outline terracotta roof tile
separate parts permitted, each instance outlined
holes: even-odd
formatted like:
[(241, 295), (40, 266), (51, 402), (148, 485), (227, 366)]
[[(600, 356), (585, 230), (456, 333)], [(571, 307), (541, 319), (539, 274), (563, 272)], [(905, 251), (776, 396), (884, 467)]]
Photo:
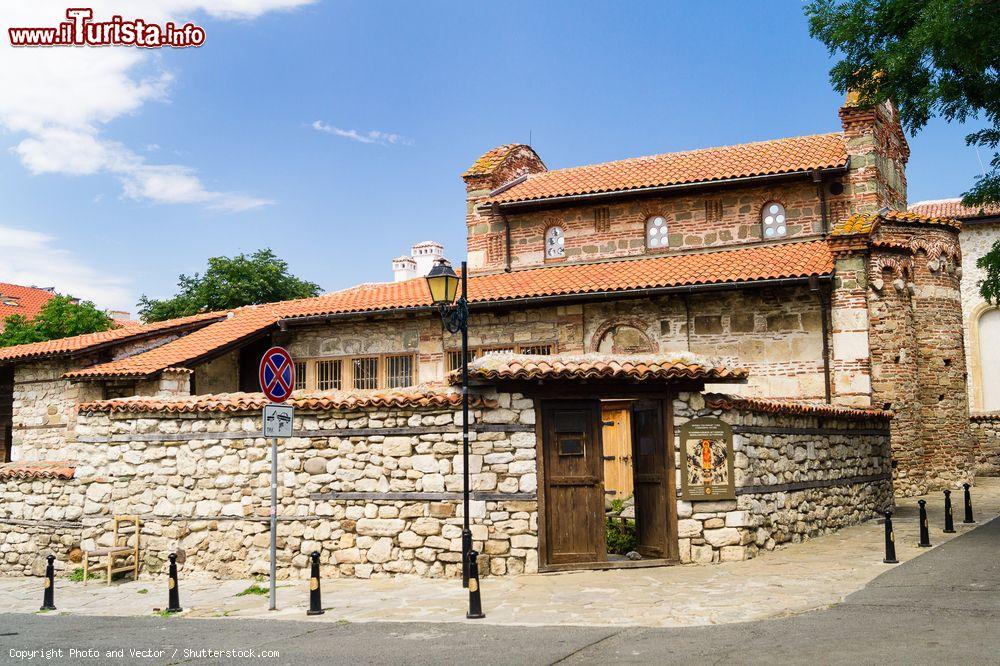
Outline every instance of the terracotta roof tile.
[(960, 229), (961, 224), (957, 219), (944, 217), (934, 217), (923, 215), (910, 211), (887, 210), (882, 212), (869, 214), (856, 214), (836, 223), (830, 233), (831, 237), (868, 236), (872, 234), (879, 225), (884, 222), (890, 222), (947, 226)]
[[(545, 356), (514, 354), (489, 354), (469, 364), (469, 378), (485, 381), (559, 379), (577, 380), (598, 379), (621, 379), (639, 382), (657, 380), (686, 379), (702, 379), (714, 381), (741, 381), (747, 379), (748, 371), (744, 368), (731, 366), (722, 360), (686, 353), (677, 353), (634, 355), (594, 354), (564, 354)], [(459, 372), (451, 372), (448, 378), (454, 383), (461, 382)]]
[(213, 320), (221, 320), (225, 313), (204, 313), (187, 317), (131, 327), (117, 328), (101, 332), (69, 337), (50, 341), (0, 348), (0, 363), (29, 358), (43, 358), (83, 351), (89, 348), (112, 342), (122, 342), (140, 339), (199, 324), (209, 325)]
[[(347, 411), (364, 408), (429, 407), (453, 407), (461, 405), (461, 393), (457, 390), (442, 384), (429, 384), (397, 389), (345, 391), (296, 391), (287, 403), (302, 411)], [(135, 413), (163, 412), (168, 413), (250, 412), (260, 411), (267, 402), (262, 393), (236, 393), (195, 396), (176, 398), (132, 397), (84, 403), (79, 406), (80, 412)], [(477, 407), (494, 405), (480, 396), (474, 396), (470, 402)]]
[(74, 477), (76, 465), (72, 462), (62, 461), (22, 461), (0, 464), (0, 480), (66, 479), (70, 479)]
[(978, 422), (995, 421), (1000, 422), (1000, 411), (975, 411), (970, 414), (970, 420)]
[(625, 191), (682, 184), (704, 183), (746, 177), (804, 172), (816, 169), (843, 167), (847, 165), (848, 157), (843, 137), (839, 132), (656, 155), (599, 164), (548, 171), (529, 175), (527, 180), (508, 189), (484, 203), (509, 203), (565, 196)]
[(32, 319), (39, 313), (46, 303), (54, 297), (55, 293), (49, 290), (0, 282), (0, 330), (3, 330), (4, 324), (7, 317), (15, 315), (21, 315), (28, 319)]
[(492, 173), (496, 168), (500, 166), (510, 153), (519, 148), (522, 144), (505, 144), (494, 148), (481, 155), (462, 175), (464, 177), (486, 175)]
[(959, 198), (919, 202), (910, 205), (908, 209), (910, 212), (929, 217), (942, 217), (960, 219), (969, 219), (985, 217), (1000, 217), (1000, 204), (975, 207), (964, 206)]
[(747, 397), (722, 394), (705, 394), (706, 405), (711, 409), (732, 410), (740, 410), (760, 413), (783, 414), (794, 414), (839, 417), (849, 419), (871, 419), (890, 420), (894, 414), (890, 411), (872, 408), (858, 408), (834, 405), (825, 403), (782, 399)]

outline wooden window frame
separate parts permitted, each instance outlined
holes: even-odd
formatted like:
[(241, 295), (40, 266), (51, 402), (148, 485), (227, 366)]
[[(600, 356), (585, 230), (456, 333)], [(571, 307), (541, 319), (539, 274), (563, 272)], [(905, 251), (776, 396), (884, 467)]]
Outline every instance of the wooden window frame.
[[(556, 353), (557, 345), (555, 342), (544, 342), (542, 343), (528, 343), (524, 344), (516, 343), (491, 345), (471, 347), (469, 349), (470, 362), (478, 359), (488, 352), (513, 349), (513, 352), (503, 352), (520, 354), (525, 353), (525, 349), (530, 348), (546, 346), (550, 348), (548, 355)], [(453, 363), (453, 359), (460, 360), (461, 354), (461, 349), (445, 349), (445, 355), (446, 373), (461, 369)]]
[[(388, 388), (388, 378), (387, 365), (390, 358), (408, 357), (410, 361), (411, 380), (415, 386), (419, 376), (418, 370), (419, 366), (417, 353), (412, 352), (393, 352), (387, 353), (360, 354), (314, 357), (298, 359), (296, 363), (305, 363), (306, 369), (306, 390), (375, 390)], [(376, 372), (375, 389), (355, 389), (354, 362), (361, 359), (375, 359)], [(319, 389), (318, 363), (340, 361), (340, 389)]]

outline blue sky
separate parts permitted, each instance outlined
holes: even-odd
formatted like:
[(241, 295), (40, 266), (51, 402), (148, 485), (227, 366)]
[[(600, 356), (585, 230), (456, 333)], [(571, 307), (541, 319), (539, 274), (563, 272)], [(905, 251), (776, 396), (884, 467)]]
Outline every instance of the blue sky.
[[(202, 48), (138, 53), (129, 49), (65, 49), (0, 51), (13, 71), (29, 71), (44, 58), (59, 58), (76, 71), (71, 82), (26, 75), (0, 84), (19, 102), (0, 102), (0, 251), (0, 281), (44, 283), (94, 299), (101, 306), (132, 310), (139, 295), (170, 296), (178, 274), (202, 270), (208, 257), (271, 247), (291, 264), (293, 272), (333, 291), (359, 282), (391, 279), (390, 260), (423, 239), (440, 240), (453, 261), (464, 255), (464, 187), (459, 175), (479, 154), (498, 144), (529, 139), (550, 169), (670, 151), (838, 130), (840, 97), (828, 85), (829, 58), (821, 45), (809, 38), (800, 2), (622, 3), (600, 2), (352, 2), (288, 0), (228, 0), (234, 11), (179, 12), (180, 0), (152, 0), (164, 16), (199, 22), (208, 33)], [(935, 121), (910, 141), (909, 201), (958, 196), (980, 170), (976, 153), (963, 145), (964, 128)], [(3, 28), (36, 19), (5, 7), (0, 13)], [(95, 150), (63, 138), (52, 127), (98, 144), (101, 158), (83, 159)], [(179, 189), (153, 178), (160, 166), (182, 178)], [(51, 3), (41, 24), (54, 24), (66, 4)]]

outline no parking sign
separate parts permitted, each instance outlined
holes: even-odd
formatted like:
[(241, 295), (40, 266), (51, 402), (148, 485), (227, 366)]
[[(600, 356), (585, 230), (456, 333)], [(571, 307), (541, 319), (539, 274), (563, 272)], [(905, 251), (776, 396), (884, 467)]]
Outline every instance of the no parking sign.
[(295, 368), (291, 357), (288, 351), (281, 347), (272, 347), (265, 352), (262, 358), (259, 369), (259, 377), (261, 389), (267, 398), (273, 403), (284, 403), (290, 396), (295, 384)]

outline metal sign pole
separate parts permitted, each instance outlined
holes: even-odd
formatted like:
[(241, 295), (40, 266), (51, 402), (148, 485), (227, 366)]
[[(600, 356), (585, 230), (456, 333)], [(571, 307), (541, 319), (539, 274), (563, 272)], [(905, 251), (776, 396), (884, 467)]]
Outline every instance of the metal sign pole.
[(270, 601), (269, 610), (276, 610), (276, 562), (277, 520), (277, 501), (278, 467), (277, 463), (278, 447), (278, 440), (275, 436), (271, 441), (271, 497), (270, 520)]

